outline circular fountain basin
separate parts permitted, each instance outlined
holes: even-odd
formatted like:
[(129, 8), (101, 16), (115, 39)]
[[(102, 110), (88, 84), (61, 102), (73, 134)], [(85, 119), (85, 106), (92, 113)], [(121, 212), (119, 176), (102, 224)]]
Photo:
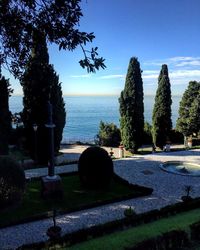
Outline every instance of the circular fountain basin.
[(162, 163), (164, 164), (160, 164), (161, 169), (163, 169), (165, 171), (176, 174), (187, 176), (200, 176), (200, 165), (195, 163), (186, 162), (178, 161), (170, 161), (166, 162)]

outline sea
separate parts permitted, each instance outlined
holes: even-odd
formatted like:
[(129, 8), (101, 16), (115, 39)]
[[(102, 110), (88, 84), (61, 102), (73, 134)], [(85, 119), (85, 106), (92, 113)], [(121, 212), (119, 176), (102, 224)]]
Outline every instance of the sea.
[[(97, 134), (99, 129), (99, 125), (100, 121), (111, 123), (111, 122), (119, 126), (119, 107), (118, 96), (64, 96), (65, 106), (67, 114), (66, 123), (63, 133), (63, 143), (73, 143), (79, 141), (84, 143), (89, 142), (93, 142)], [(152, 120), (152, 113), (154, 102), (154, 96), (144, 96), (144, 114), (145, 120), (151, 124)], [(22, 111), (23, 107), (22, 102), (22, 96), (11, 96), (9, 100), (9, 107), (11, 112), (14, 113)], [(178, 112), (181, 96), (172, 96), (172, 117), (173, 127), (175, 127), (176, 121), (178, 117)]]

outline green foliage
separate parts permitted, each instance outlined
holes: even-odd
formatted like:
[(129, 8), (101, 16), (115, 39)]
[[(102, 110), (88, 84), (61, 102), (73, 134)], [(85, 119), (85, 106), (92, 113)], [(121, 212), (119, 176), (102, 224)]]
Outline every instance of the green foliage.
[(19, 201), (21, 198), (25, 188), (25, 175), (23, 170), (16, 161), (15, 161), (11, 158), (5, 156), (1, 156), (0, 159), (0, 207), (3, 208), (7, 206), (12, 205)]
[(81, 184), (85, 187), (94, 189), (97, 188), (107, 188), (110, 184), (113, 174), (113, 163), (110, 157), (107, 152), (107, 151), (102, 148), (98, 147), (89, 147), (82, 153), (79, 159), (78, 166), (78, 170), (80, 178)]
[(130, 207), (125, 209), (124, 211), (124, 215), (127, 217), (134, 217), (132, 216), (136, 215), (136, 213), (134, 209), (134, 207), (133, 209), (130, 205)]
[(110, 146), (112, 147), (119, 146), (121, 141), (121, 137), (119, 128), (113, 123), (105, 123), (102, 121), (101, 120), (99, 127), (99, 131), (97, 136), (98, 144), (101, 146)]
[(24, 149), (25, 139), (26, 141), (25, 136), (25, 130), (23, 126), (19, 126), (15, 128), (10, 129), (12, 130), (11, 131), (9, 139), (9, 144), (11, 145), (15, 145), (19, 150), (23, 150)]
[(176, 129), (172, 129), (170, 133), (170, 141), (173, 143), (182, 144), (184, 142), (184, 138), (182, 133), (178, 132)]
[[(198, 210), (194, 210), (184, 213), (180, 213), (180, 214), (149, 223), (146, 223), (138, 226), (134, 226), (125, 230), (120, 230), (113, 233), (108, 232), (108, 234), (102, 236), (95, 239), (87, 240), (79, 244), (72, 246), (71, 249), (75, 250), (79, 250), (98, 249), (96, 250), (105, 249), (113, 249), (117, 250), (126, 249), (133, 249), (139, 243), (151, 238), (160, 236), (158, 239), (165, 233), (167, 233), (173, 230), (183, 230), (189, 232), (189, 226), (193, 223), (199, 221), (199, 217)], [(194, 228), (195, 234), (199, 238), (199, 232), (200, 224)], [(167, 247), (169, 248), (164, 248), (164, 244), (160, 245), (160, 249), (178, 249), (178, 247), (173, 248)], [(183, 233), (180, 238), (184, 241), (185, 237), (183, 239)], [(140, 249), (145, 250), (145, 249), (142, 245)], [(169, 239), (165, 243), (170, 242)], [(158, 249), (154, 247), (150, 249)]]
[(144, 125), (144, 115), (143, 92), (143, 82), (141, 76), (141, 72), (140, 65), (136, 57), (132, 57), (130, 61), (126, 78), (124, 90), (122, 91), (119, 99), (120, 107), (120, 116), (121, 114), (120, 122), (122, 142), (126, 149), (131, 151), (136, 152), (138, 148), (142, 145), (142, 141)]
[(176, 127), (178, 131), (182, 133), (185, 136), (189, 136), (200, 131), (200, 82), (192, 81), (190, 81), (188, 87), (184, 93), (179, 107), (179, 117), (177, 121)]
[[(23, 101), (24, 108), (22, 114), (22, 118), (24, 125), (26, 133), (27, 141), (27, 147), (30, 151), (32, 157), (36, 156), (35, 155), (35, 144), (36, 142), (37, 154), (37, 160), (41, 163), (47, 163), (48, 157), (49, 141), (48, 130), (45, 126), (48, 120), (48, 111), (47, 104), (49, 100), (53, 107), (53, 122), (56, 126), (54, 130), (54, 145), (56, 153), (60, 147), (60, 143), (62, 139), (62, 134), (65, 123), (66, 114), (65, 111), (65, 105), (62, 96), (61, 84), (59, 82), (59, 78), (54, 70), (53, 66), (49, 64), (49, 58), (45, 38), (39, 33), (34, 34), (35, 43), (32, 52), (32, 56), (26, 68), (26, 70), (21, 80), (21, 85), (22, 85), (24, 94)], [(37, 124), (38, 128), (34, 135), (33, 124)]]
[(56, 74), (52, 66), (51, 67), (52, 77), (52, 81), (51, 94), (50, 101), (53, 106), (53, 122), (55, 123), (54, 136), (55, 152), (58, 152), (60, 148), (60, 144), (62, 140), (63, 128), (64, 130), (66, 120), (66, 116), (65, 105), (64, 100), (62, 96), (62, 90), (61, 83), (59, 83), (59, 78)]
[(191, 128), (191, 131), (196, 134), (200, 132), (200, 91), (199, 89), (199, 93), (196, 99), (195, 98), (192, 104), (189, 112)]
[(144, 125), (144, 131), (143, 140), (143, 144), (152, 144), (152, 126), (147, 122), (145, 122)]
[(28, 0), (24, 1), (18, 0), (8, 0), (6, 1), (0, 1), (0, 17), (1, 29), (0, 34), (1, 38), (0, 43), (0, 63), (4, 62), (6, 66), (10, 65), (9, 69), (16, 77), (20, 78), (29, 59), (31, 54), (31, 48), (33, 47), (32, 34), (37, 30), (46, 35), (48, 42), (58, 45), (59, 49), (72, 51), (80, 46), (83, 52), (84, 58), (78, 62), (83, 68), (87, 68), (88, 72), (94, 72), (100, 68), (105, 68), (104, 60), (102, 57), (98, 57), (97, 47), (90, 50), (84, 48), (88, 43), (92, 42), (95, 37), (93, 32), (91, 33), (82, 32), (78, 29), (79, 27), (80, 19), (83, 15), (80, 5), (81, 0), (67, 0), (61, 1), (53, 0), (49, 1), (37, 0)]
[(170, 82), (168, 74), (168, 69), (167, 65), (163, 64), (162, 67), (158, 80), (158, 86), (155, 98), (155, 102), (153, 111), (152, 122), (152, 131), (153, 141), (154, 145), (155, 145), (162, 149), (164, 145), (165, 145), (167, 140), (169, 140), (170, 132), (172, 128), (171, 113), (171, 106), (172, 102), (171, 97), (171, 91)]
[(0, 155), (7, 155), (8, 153), (8, 147), (9, 137), (11, 130), (11, 114), (9, 110), (9, 96), (12, 91), (9, 87), (10, 87), (9, 80), (7, 80), (1, 75), (1, 71), (0, 74)]

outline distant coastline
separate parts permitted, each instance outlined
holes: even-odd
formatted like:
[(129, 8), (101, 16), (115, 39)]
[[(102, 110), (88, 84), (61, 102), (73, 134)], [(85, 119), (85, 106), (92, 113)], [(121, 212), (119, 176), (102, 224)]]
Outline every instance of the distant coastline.
[[(98, 132), (99, 124), (101, 120), (105, 122), (112, 123), (116, 124), (119, 128), (120, 123), (119, 122), (120, 117), (119, 112), (119, 104), (117, 95), (108, 96), (84, 96), (86, 95), (78, 96), (67, 95), (63, 96), (66, 106), (67, 115), (66, 124), (63, 133), (63, 142), (67, 143), (77, 141), (85, 142), (89, 142), (94, 141), (94, 138)], [(152, 113), (154, 102), (154, 95), (144, 95), (144, 112), (145, 120), (151, 124), (152, 118)], [(23, 108), (22, 101), (22, 95), (11, 96), (9, 101), (10, 107), (10, 111), (13, 113), (17, 112), (21, 112)], [(181, 96), (172, 96), (172, 116), (173, 126), (175, 126), (176, 120), (178, 116), (179, 103), (181, 99)]]
[[(80, 97), (85, 96), (85, 97), (100, 96), (104, 96), (119, 97), (119, 95), (115, 94), (93, 94), (95, 95), (91, 94), (63, 94), (64, 97), (77, 97), (75, 96)], [(153, 97), (156, 95), (154, 94), (144, 94), (144, 97)], [(182, 97), (182, 94), (176, 94), (172, 95), (172, 99), (174, 97)], [(23, 94), (15, 94), (10, 97), (13, 97), (18, 96), (23, 97)]]

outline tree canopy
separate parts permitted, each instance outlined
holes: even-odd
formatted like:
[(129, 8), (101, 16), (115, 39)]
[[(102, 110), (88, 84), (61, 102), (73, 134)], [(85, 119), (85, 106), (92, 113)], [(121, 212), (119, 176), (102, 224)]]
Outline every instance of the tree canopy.
[(183, 134), (185, 136), (189, 136), (200, 131), (200, 82), (195, 81), (191, 81), (188, 86), (183, 95), (179, 108), (179, 115), (176, 126), (177, 130)]
[(166, 142), (169, 138), (170, 132), (172, 128), (171, 113), (171, 106), (172, 102), (171, 95), (171, 89), (170, 82), (168, 74), (168, 69), (167, 65), (163, 64), (161, 69), (160, 74), (158, 78), (158, 86), (155, 98), (155, 102), (153, 111), (152, 124), (152, 132), (153, 140), (154, 144), (162, 149)]
[[(32, 51), (32, 55), (28, 63), (25, 71), (21, 79), (21, 84), (23, 88), (24, 95), (23, 100), (24, 109), (23, 110), (22, 116), (26, 134), (27, 142), (27, 147), (31, 155), (35, 157), (34, 153), (36, 145), (34, 145), (34, 137), (37, 136), (37, 156), (37, 161), (42, 163), (46, 163), (48, 159), (48, 138), (47, 129), (45, 126), (48, 120), (48, 115), (47, 102), (50, 101), (53, 106), (53, 122), (55, 123), (54, 138), (54, 143), (55, 151), (58, 152), (62, 138), (62, 134), (65, 123), (66, 114), (64, 101), (62, 97), (62, 92), (61, 85), (59, 82), (59, 78), (51, 64), (49, 64), (49, 57), (45, 39), (42, 33), (40, 37), (38, 33), (34, 37), (34, 45)], [(34, 136), (33, 125), (35, 124), (39, 125), (37, 131)]]
[(10, 87), (9, 80), (5, 79), (5, 77), (1, 75), (1, 70), (0, 73), (0, 155), (4, 155), (8, 154), (9, 150), (8, 145), (9, 137), (11, 130), (11, 114), (9, 110), (9, 97), (12, 92), (12, 90)]
[(87, 50), (85, 46), (86, 46), (88, 42), (92, 42), (95, 37), (93, 32), (89, 33), (78, 30), (80, 19), (83, 15), (80, 5), (81, 0), (4, 0), (0, 2), (0, 64), (4, 64), (14, 75), (16, 77), (20, 78), (30, 57), (31, 49), (33, 46), (33, 41), (32, 36), (34, 31), (38, 31), (44, 34), (48, 43), (58, 45), (59, 50), (68, 50), (72, 51), (80, 46), (83, 52), (84, 58), (78, 62), (82, 67), (87, 69), (88, 72), (94, 72), (100, 68), (105, 68), (104, 60), (102, 57), (98, 57), (97, 47)]
[(144, 115), (143, 92), (143, 83), (141, 75), (140, 63), (138, 62), (137, 58), (133, 57), (130, 60), (126, 77), (125, 85), (124, 89), (121, 93), (119, 100), (120, 106), (120, 113), (121, 117), (120, 121), (121, 131), (122, 142), (126, 149), (131, 151), (136, 152), (139, 147), (142, 143), (144, 128)]

